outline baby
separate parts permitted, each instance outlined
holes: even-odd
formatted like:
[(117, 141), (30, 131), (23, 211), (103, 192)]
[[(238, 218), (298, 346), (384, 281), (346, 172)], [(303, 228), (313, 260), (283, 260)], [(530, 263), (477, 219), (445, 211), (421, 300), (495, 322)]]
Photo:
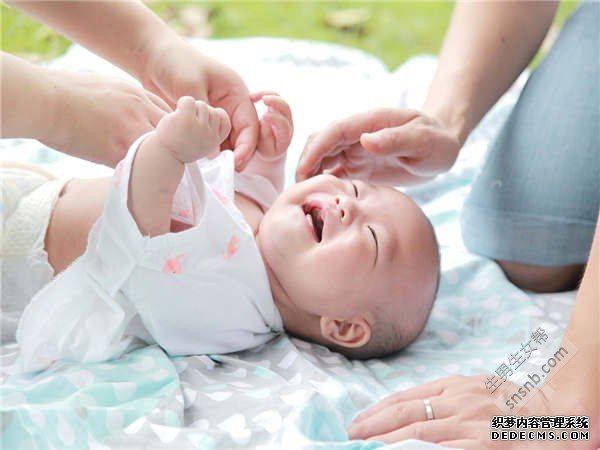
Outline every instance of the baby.
[(321, 175), (295, 185), (281, 193), (285, 155), (293, 132), (290, 108), (277, 94), (261, 93), (254, 96), (269, 108), (260, 121), (260, 134), (256, 152), (242, 173), (234, 171), (232, 151), (218, 151), (231, 129), (227, 113), (187, 96), (180, 99), (175, 111), (162, 118), (154, 131), (137, 139), (110, 179), (72, 180), (60, 191), (44, 236), (44, 251), (56, 277), (35, 294), (23, 313), (17, 332), (23, 369), (41, 370), (57, 359), (96, 361), (119, 356), (138, 341), (157, 343), (172, 355), (238, 352), (265, 342), (285, 328), (287, 332), (325, 345), (352, 358), (362, 359), (383, 356), (400, 350), (416, 338), (424, 327), (436, 294), (439, 277), (439, 256), (432, 226), (412, 199), (392, 188)]

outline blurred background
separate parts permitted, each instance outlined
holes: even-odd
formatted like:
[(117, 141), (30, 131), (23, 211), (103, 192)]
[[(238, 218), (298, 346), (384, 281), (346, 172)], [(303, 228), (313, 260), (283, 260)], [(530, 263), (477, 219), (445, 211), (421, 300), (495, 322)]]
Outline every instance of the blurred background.
[[(438, 54), (453, 6), (453, 2), (417, 1), (360, 2), (292, 1), (267, 2), (245, 1), (149, 1), (145, 3), (182, 35), (194, 37), (221, 38), (260, 36), (287, 37), (332, 42), (362, 49), (378, 57), (392, 70), (396, 68), (411, 56), (422, 53)], [(70, 42), (46, 27), (5, 5), (1, 5), (1, 49), (35, 62), (54, 58), (65, 52)], [(553, 25), (539, 53), (532, 63), (536, 64), (542, 54), (549, 49), (562, 24), (577, 3), (573, 1), (563, 1), (560, 6)]]

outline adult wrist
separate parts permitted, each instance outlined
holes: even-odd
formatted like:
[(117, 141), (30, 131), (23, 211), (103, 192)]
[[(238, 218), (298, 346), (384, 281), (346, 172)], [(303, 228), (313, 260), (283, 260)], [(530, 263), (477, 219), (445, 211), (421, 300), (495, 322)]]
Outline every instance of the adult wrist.
[(453, 66), (450, 70), (439, 65), (429, 89), (427, 97), (423, 106), (423, 112), (439, 122), (449, 132), (454, 136), (462, 147), (478, 120), (474, 115), (474, 96), (477, 90), (469, 75), (469, 67)]
[(69, 101), (67, 97), (67, 90), (64, 81), (64, 75), (54, 69), (49, 69), (37, 66), (36, 70), (40, 70), (39, 79), (43, 80), (38, 93), (38, 98), (40, 107), (36, 108), (36, 112), (31, 119), (32, 127), (32, 137), (53, 148), (60, 148), (62, 143), (66, 138), (66, 130), (62, 124), (65, 113), (63, 106)]
[(168, 55), (181, 45), (190, 45), (172, 30), (168, 29), (163, 31), (159, 37), (153, 36), (149, 36), (146, 40), (147, 44), (141, 51), (140, 63), (135, 76), (142, 84), (146, 89), (150, 86), (160, 84), (164, 77), (165, 73), (164, 61)]
[(469, 119), (469, 110), (468, 105), (459, 103), (446, 103), (429, 101), (429, 97), (423, 107), (423, 113), (437, 121), (441, 125), (456, 139), (459, 145), (461, 149), (473, 128)]

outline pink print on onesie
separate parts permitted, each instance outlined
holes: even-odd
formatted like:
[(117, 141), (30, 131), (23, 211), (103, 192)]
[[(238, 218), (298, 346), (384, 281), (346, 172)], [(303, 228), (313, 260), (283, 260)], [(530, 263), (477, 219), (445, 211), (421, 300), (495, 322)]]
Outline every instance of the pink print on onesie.
[(162, 272), (167, 273), (177, 274), (181, 273), (181, 262), (185, 256), (185, 254), (181, 254), (172, 258), (166, 259), (164, 266), (163, 264)]

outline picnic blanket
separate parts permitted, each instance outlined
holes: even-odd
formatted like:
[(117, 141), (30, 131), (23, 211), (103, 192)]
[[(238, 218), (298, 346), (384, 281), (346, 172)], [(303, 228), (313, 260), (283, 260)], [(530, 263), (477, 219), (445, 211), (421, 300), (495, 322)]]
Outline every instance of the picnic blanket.
[[(484, 159), (488, 144), (510, 111), (528, 74), (524, 74), (481, 122), (465, 146), (453, 170), (425, 185), (405, 190), (422, 206), (436, 228), (442, 256), (442, 277), (438, 298), (423, 334), (408, 349), (388, 358), (354, 362), (321, 346), (284, 335), (260, 347), (235, 354), (169, 358), (157, 345), (138, 349), (117, 360), (91, 364), (58, 362), (42, 373), (17, 375), (13, 366), (18, 349), (16, 342), (0, 346), (1, 439), (3, 448), (282, 448), (371, 449), (385, 446), (380, 442), (348, 441), (345, 428), (358, 412), (391, 393), (451, 374), (491, 373), (538, 326), (559, 339), (568, 317), (573, 293), (535, 297), (512, 286), (495, 263), (470, 253), (463, 247), (458, 224), (461, 206)], [(274, 89), (288, 100), (294, 113), (295, 131), (286, 166), (286, 185), (293, 183), (294, 169), (308, 134), (333, 120), (374, 106), (420, 107), (437, 64), (434, 56), (416, 56), (391, 73), (380, 60), (359, 50), (324, 43), (282, 39), (252, 38), (244, 39), (191, 41), (205, 52), (229, 64), (243, 76), (251, 90)], [(18, 139), (0, 141), (0, 158), (43, 164), (46, 169), (62, 175), (91, 176), (111, 174), (110, 169), (60, 154), (35, 141)], [(72, 46), (65, 55), (49, 63), (54, 67), (127, 76), (81, 47)], [(440, 448), (412, 440), (395, 444), (389, 448)]]

